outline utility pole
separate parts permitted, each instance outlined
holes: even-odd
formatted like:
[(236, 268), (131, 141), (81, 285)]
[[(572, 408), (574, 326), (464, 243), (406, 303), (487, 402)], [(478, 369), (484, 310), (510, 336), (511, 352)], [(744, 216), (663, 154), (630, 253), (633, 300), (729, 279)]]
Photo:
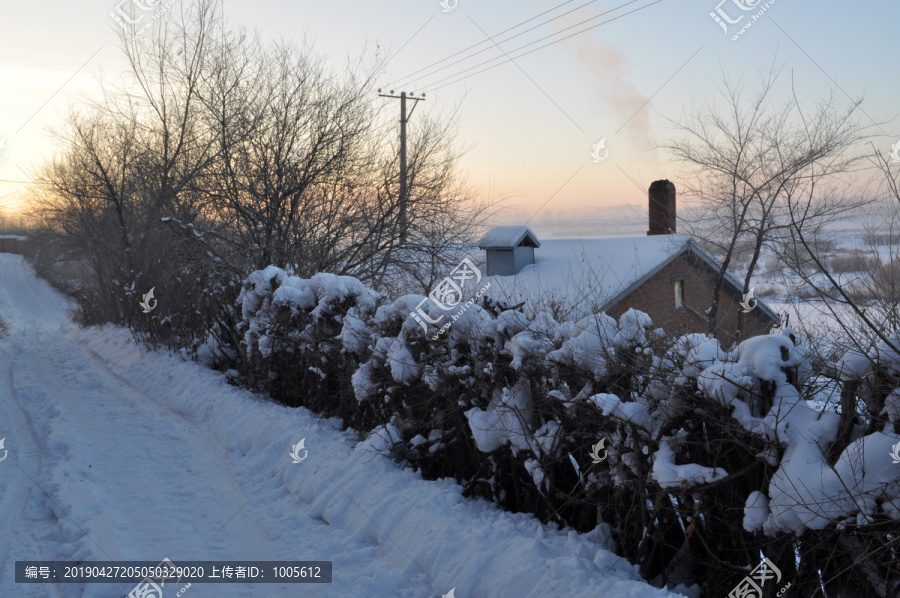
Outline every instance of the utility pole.
[[(426, 98), (424, 92), (418, 97), (413, 93), (402, 92), (397, 96), (392, 89), (389, 94), (382, 94), (379, 88), (379, 97), (400, 98), (401, 112), (400, 125), (400, 186), (399, 209), (400, 243), (405, 245), (408, 227), (407, 216), (408, 189), (407, 182), (407, 123), (417, 102)], [(407, 114), (406, 107), (408, 98), (414, 101), (413, 109)]]

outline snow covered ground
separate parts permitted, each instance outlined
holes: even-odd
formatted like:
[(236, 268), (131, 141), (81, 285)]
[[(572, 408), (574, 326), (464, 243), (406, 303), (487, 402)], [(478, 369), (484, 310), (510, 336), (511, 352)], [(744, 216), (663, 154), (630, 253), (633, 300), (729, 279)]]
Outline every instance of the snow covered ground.
[[(546, 597), (650, 597), (674, 595), (641, 582), (633, 566), (613, 554), (605, 525), (586, 536), (543, 525), (530, 516), (503, 512), (487, 502), (464, 499), (453, 480), (426, 481), (372, 451), (349, 432), (302, 409), (288, 409), (228, 385), (222, 375), (162, 353), (147, 352), (133, 344), (129, 332), (115, 327), (81, 330), (69, 321), (66, 300), (35, 275), (19, 256), (0, 254), (0, 317), (10, 329), (0, 340), (0, 438), (5, 437), (9, 457), (0, 463), (0, 597), (123, 597), (134, 584), (15, 585), (13, 571), (15, 560), (232, 560), (332, 560), (334, 581), (331, 585), (269, 584), (192, 584), (184, 597), (437, 597), (454, 589), (456, 598)], [(304, 437), (309, 454), (302, 463), (291, 463), (290, 448)]]

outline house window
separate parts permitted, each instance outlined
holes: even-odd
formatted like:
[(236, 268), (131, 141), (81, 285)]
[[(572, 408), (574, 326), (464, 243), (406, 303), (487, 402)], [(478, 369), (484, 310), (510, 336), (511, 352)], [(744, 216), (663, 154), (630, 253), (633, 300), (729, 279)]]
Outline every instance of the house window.
[(683, 280), (674, 280), (675, 304), (676, 308), (680, 308), (683, 307), (684, 303), (683, 284)]

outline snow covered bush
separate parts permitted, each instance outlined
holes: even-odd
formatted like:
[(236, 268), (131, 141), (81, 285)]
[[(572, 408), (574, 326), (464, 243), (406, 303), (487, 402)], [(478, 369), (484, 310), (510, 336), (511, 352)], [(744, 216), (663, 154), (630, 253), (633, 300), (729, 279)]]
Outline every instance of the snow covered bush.
[(291, 275), (280, 268), (270, 266), (262, 270), (254, 271), (246, 280), (237, 300), (240, 316), (236, 331), (240, 339), (241, 365), (251, 387), (268, 392), (276, 399), (288, 405), (302, 405), (325, 414), (347, 418), (357, 410), (350, 379), (359, 352), (364, 350), (368, 341), (367, 330), (363, 322), (375, 312), (380, 296), (352, 277), (321, 273), (306, 279)]
[[(242, 368), (249, 383), (283, 402), (340, 418), (366, 438), (365, 450), (389, 455), (419, 470), (425, 478), (453, 477), (464, 486), (466, 494), (586, 532), (608, 523), (619, 553), (637, 566), (645, 578), (660, 586), (694, 586), (702, 595), (726, 596), (765, 555), (804, 596), (828, 587), (829, 595), (890, 595), (897, 580), (892, 564), (900, 513), (900, 458), (892, 463), (900, 408), (900, 353), (888, 342), (816, 369), (794, 331), (755, 337), (727, 349), (716, 338), (699, 333), (670, 339), (643, 313), (629, 309), (616, 320), (602, 312), (575, 322), (558, 322), (547, 312), (528, 318), (518, 311), (471, 306), (440, 335), (410, 316), (426, 297), (410, 294), (389, 301), (350, 278), (321, 273), (305, 280), (273, 266), (249, 275), (237, 303)], [(839, 378), (846, 402), (858, 400), (864, 411), (816, 410), (807, 402), (826, 374)]]
[[(900, 472), (890, 460), (891, 448), (900, 438), (857, 425), (843, 443), (839, 440), (840, 414), (813, 409), (803, 397), (812, 373), (806, 350), (796, 345), (793, 331), (750, 338), (726, 353), (715, 339), (693, 334), (678, 339), (664, 356), (654, 360), (648, 392), (629, 401), (603, 393), (589, 398), (618, 428), (609, 436), (607, 463), (615, 486), (602, 509), (604, 520), (619, 528), (633, 523), (632, 532), (618, 537), (628, 558), (641, 564), (645, 577), (670, 584), (699, 582), (706, 595), (726, 594), (765, 554), (805, 596), (829, 588), (829, 595), (889, 595), (895, 577), (889, 557), (897, 530), (895, 509)], [(842, 370), (845, 376), (872, 376), (876, 370), (892, 371), (898, 355), (886, 347), (875, 347), (868, 366)], [(619, 518), (629, 508), (642, 512), (642, 516)], [(633, 498), (634, 490), (641, 489), (641, 499)], [(642, 540), (628, 546), (629, 537)]]

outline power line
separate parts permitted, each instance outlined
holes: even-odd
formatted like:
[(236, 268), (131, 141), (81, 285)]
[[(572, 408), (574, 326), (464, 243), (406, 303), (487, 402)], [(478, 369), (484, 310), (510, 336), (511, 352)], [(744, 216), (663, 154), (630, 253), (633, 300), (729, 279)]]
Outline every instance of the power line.
[[(446, 61), (460, 54), (484, 44), (487, 40), (482, 40), (416, 71), (397, 80), (399, 82), (405, 81), (412, 78), (415, 75), (436, 65)], [(502, 35), (574, 1), (575, 0), (566, 0), (566, 1), (524, 21), (510, 27), (494, 35), (494, 37)], [(591, 0), (582, 5), (535, 26), (500, 42), (500, 44), (532, 30), (578, 10), (598, 0)], [(490, 49), (490, 46), (451, 64), (436, 70), (435, 72), (448, 68), (460, 61), (465, 60)], [(430, 76), (435, 73), (428, 73), (422, 77)]]
[(663, 85), (652, 95), (645, 102), (616, 132), (617, 135), (637, 114), (641, 112), (646, 105), (686, 66), (703, 48), (705, 46), (701, 46), (673, 75), (669, 77)]
[[(426, 66), (397, 80), (399, 82), (404, 81), (419, 73), (436, 65), (446, 61), (464, 52), (484, 44), (488, 40), (482, 40), (433, 63)], [(510, 27), (504, 30), (495, 35), (501, 35), (516, 28), (574, 1), (575, 0), (566, 0), (566, 1), (543, 12), (537, 15)]]
[[(554, 37), (579, 26), (609, 14), (638, 1), (639, 0), (630, 0), (623, 4), (588, 19), (581, 21), (554, 33), (542, 37), (511, 50), (508, 54), (519, 51)], [(622, 14), (559, 39), (510, 58), (515, 59), (526, 55), (593, 29), (648, 7), (664, 0), (657, 0), (650, 4)], [(430, 85), (436, 85), (495, 61), (504, 57), (498, 56), (439, 79)], [(502, 61), (465, 77), (473, 76), (500, 65), (505, 64), (509, 60)], [(431, 92), (445, 86), (441, 85), (440, 87), (432, 88)]]
[(431, 16), (405, 43), (395, 52), (386, 59), (385, 65), (391, 62), (396, 55), (407, 45), (408, 45), (417, 34), (434, 18), (434, 15)]
[[(664, 1), (665, 0), (655, 0), (655, 1), (597, 24), (591, 26), (518, 55), (514, 56), (466, 76), (429, 89), (432, 92), (452, 84), (459, 82), (506, 63), (510, 61), (533, 53), (609, 23)], [(632, 3), (637, 0), (633, 0), (617, 8), (567, 28), (561, 31), (539, 39), (514, 49), (510, 53), (518, 51), (550, 38), (579, 25), (614, 11), (621, 7)], [(503, 57), (496, 57), (464, 70), (438, 80), (430, 85), (436, 85)]]
[(499, 50), (508, 58), (512, 61), (516, 68), (538, 88), (544, 96), (548, 99), (583, 133), (585, 132), (583, 128), (545, 91), (518, 63), (513, 60), (503, 48), (476, 23), (472, 17), (467, 15), (468, 17), (479, 30), (494, 43)]
[[(517, 50), (550, 38), (557, 35), (588, 22), (595, 20), (639, 1), (640, 0), (629, 0), (623, 4), (594, 16), (587, 18), (561, 30), (539, 38), (516, 49)], [(474, 57), (492, 48), (486, 48), (467, 56), (459, 59), (449, 64), (434, 70), (422, 76), (428, 77), (450, 68), (464, 61)], [(585, 4), (562, 15), (512, 36), (506, 38), (495, 43), (504, 43), (516, 38), (523, 34), (533, 30), (558, 18), (566, 15), (587, 5)], [(499, 58), (498, 55), (474, 66), (467, 70), (476, 68)], [(503, 33), (504, 32), (488, 37), (492, 40)]]

